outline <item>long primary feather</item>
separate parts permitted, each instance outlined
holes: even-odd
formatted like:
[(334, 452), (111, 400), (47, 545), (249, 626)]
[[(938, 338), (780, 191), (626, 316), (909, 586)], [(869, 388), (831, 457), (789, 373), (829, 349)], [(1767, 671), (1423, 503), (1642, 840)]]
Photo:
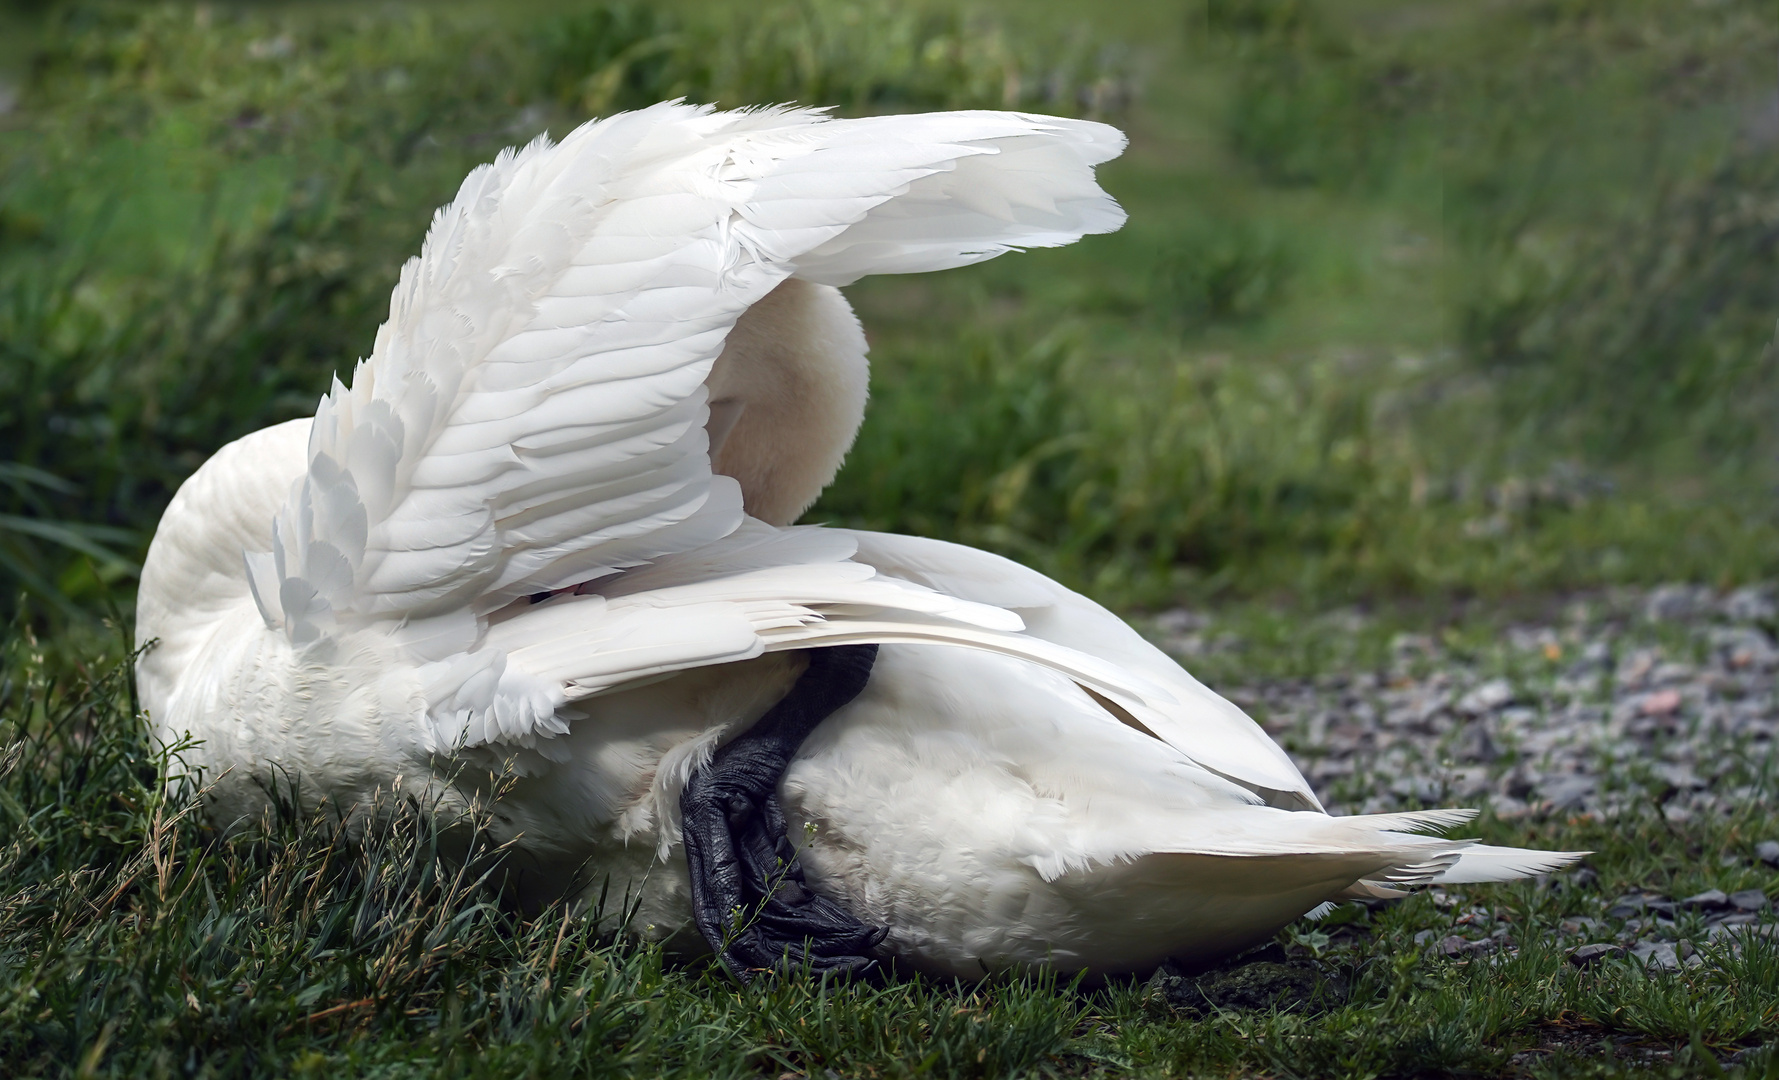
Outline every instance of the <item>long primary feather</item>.
[(500, 730), (544, 727), (545, 690), (519, 684), (502, 659), (477, 652), (489, 614), (523, 597), (581, 585), (708, 545), (735, 532), (744, 519), (738, 484), (710, 471), (705, 381), (739, 315), (791, 274), (833, 284), (871, 273), (929, 270), (984, 260), (1017, 247), (1059, 244), (1122, 224), (1122, 210), (1093, 182), (1093, 166), (1120, 151), (1123, 136), (1102, 124), (1010, 113), (972, 112), (835, 120), (816, 110), (777, 108), (733, 112), (669, 103), (583, 125), (555, 146), (542, 139), (475, 170), (434, 220), (420, 256), (405, 267), (371, 355), (318, 405), (304, 468), (274, 522), (271, 549), (245, 552), (247, 579), (262, 619), (302, 648), (363, 628), (381, 627), (430, 670), (429, 693), (467, 717), (462, 686), (501, 685), (492, 700), (512, 707)]

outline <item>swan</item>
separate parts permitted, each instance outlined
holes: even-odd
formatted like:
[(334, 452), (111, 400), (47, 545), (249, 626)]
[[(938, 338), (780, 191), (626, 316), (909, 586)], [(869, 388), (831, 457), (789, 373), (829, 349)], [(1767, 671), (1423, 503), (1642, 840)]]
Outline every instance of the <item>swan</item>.
[(1466, 810), (1330, 817), (1287, 755), (1251, 720), (1098, 604), (1008, 559), (939, 540), (792, 524), (836, 473), (864, 414), (867, 343), (839, 288), (867, 274), (934, 271), (1119, 228), (1125, 215), (1093, 177), (1125, 144), (1115, 128), (1079, 120), (985, 111), (843, 119), (800, 107), (726, 111), (674, 102), (587, 123), (556, 144), (542, 138), (471, 172), (402, 273), (371, 352), (314, 412), (227, 444), (182, 485), (159, 524), (140, 579), (138, 688), (156, 733), (203, 779), (209, 815), (223, 825), (255, 818), (287, 784), (364, 828), (393, 794), (419, 800), (447, 823), (476, 818), (509, 847), (519, 903), (630, 896), (638, 929), (683, 948), (712, 948), (738, 976), (785, 964), (857, 972), (880, 960), (962, 977), (1037, 964), (1099, 977), (1240, 951), (1321, 905), (1425, 883), (1508, 880), (1565, 866), (1577, 855), (1491, 847), (1434, 835), (1469, 818)]

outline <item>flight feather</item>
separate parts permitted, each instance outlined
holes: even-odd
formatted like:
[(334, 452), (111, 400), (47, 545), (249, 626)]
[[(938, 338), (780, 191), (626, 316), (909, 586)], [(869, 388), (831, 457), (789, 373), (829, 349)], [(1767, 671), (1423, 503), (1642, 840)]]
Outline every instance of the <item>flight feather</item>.
[(1123, 138), (1103, 124), (983, 111), (836, 121), (814, 110), (778, 108), (724, 113), (673, 102), (587, 124), (556, 145), (542, 139), (475, 170), (434, 220), (420, 256), (405, 267), (371, 355), (319, 403), (305, 469), (276, 521), (272, 551), (245, 553), (258, 610), (300, 646), (342, 628), (385, 623), (420, 656), (436, 659), (474, 646), (484, 615), (518, 598), (582, 583), (714, 542), (739, 527), (744, 514), (737, 484), (710, 471), (704, 382), (738, 316), (789, 275), (842, 284), (867, 273), (929, 270), (979, 261), (1021, 246), (1055, 245), (1119, 226), (1123, 214), (1093, 181), (1092, 166), (1119, 152)]

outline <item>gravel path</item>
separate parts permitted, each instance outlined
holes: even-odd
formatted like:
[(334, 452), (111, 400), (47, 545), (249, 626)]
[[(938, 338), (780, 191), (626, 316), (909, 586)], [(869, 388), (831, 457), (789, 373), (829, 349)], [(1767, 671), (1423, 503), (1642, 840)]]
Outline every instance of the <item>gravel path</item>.
[[(1217, 687), (1251, 714), (1290, 752), (1332, 813), (1371, 813), (1435, 805), (1488, 806), (1502, 819), (1660, 814), (1672, 826), (1769, 799), (1775, 788), (1771, 752), (1779, 730), (1779, 590), (1766, 585), (1720, 594), (1703, 586), (1671, 585), (1645, 591), (1617, 591), (1577, 597), (1549, 621), (1510, 625), (1486, 647), (1452, 647), (1430, 635), (1397, 634), (1382, 667)], [(1583, 944), (1571, 956), (1578, 964), (1626, 950), (1659, 967), (1689, 963), (1693, 938), (1773, 931), (1767, 894), (1756, 888), (1676, 898), (1641, 892), (1599, 900), (1600, 914), (1565, 920), (1562, 931)], [(1156, 638), (1190, 667), (1196, 655), (1244, 647), (1190, 612), (1174, 611), (1155, 619)], [(1431, 943), (1449, 955), (1487, 950), (1506, 936), (1483, 909), (1465, 909), (1459, 898), (1434, 889), (1436, 905), (1453, 909), (1453, 933)], [(1705, 854), (1712, 867), (1779, 866), (1778, 829), (1749, 850)], [(1577, 885), (1591, 884), (1593, 871), (1584, 868), (1571, 875)]]

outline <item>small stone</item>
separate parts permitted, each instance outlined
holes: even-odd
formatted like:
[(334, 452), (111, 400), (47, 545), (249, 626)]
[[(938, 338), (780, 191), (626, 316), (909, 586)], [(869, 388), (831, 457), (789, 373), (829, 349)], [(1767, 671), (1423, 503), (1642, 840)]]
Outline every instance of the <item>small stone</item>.
[(1668, 584), (1652, 590), (1645, 603), (1645, 617), (1651, 621), (1679, 621), (1695, 617), (1708, 608), (1712, 600), (1711, 591), (1707, 588), (1682, 584)]
[(1678, 906), (1672, 901), (1655, 894), (1640, 893), (1622, 895), (1610, 905), (1606, 913), (1608, 917), (1626, 919), (1642, 915), (1672, 919)]
[(1670, 715), (1678, 711), (1682, 703), (1682, 698), (1678, 691), (1671, 689), (1665, 689), (1645, 695), (1641, 700), (1638, 707), (1642, 714), (1648, 716), (1663, 716)]
[(1486, 795), (1494, 786), (1486, 768), (1481, 766), (1466, 766), (1452, 770), (1451, 779), (1451, 790), (1460, 803), (1472, 803)]
[(1747, 627), (1719, 628), (1711, 632), (1708, 639), (1713, 649), (1734, 669), (1769, 670), (1779, 659), (1779, 650), (1765, 632)]
[(1522, 706), (1512, 706), (1503, 709), (1498, 715), (1503, 726), (1508, 729), (1521, 729), (1528, 728), (1539, 721), (1539, 710)]
[[(1521, 801), (1532, 792), (1536, 776), (1529, 773), (1522, 764), (1501, 775), (1497, 784), (1502, 795)], [(1496, 811), (1499, 813), (1499, 804)]]
[(1675, 944), (1664, 942), (1641, 942), (1630, 950), (1631, 957), (1641, 962), (1645, 967), (1663, 971), (1679, 971), (1681, 966), (1681, 961)]
[(1453, 957), (1471, 954), (1492, 952), (1499, 947), (1500, 942), (1490, 939), (1470, 940), (1457, 935), (1450, 935), (1440, 941), (1438, 947), (1440, 952), (1446, 956)]
[(1620, 686), (1629, 687), (1639, 687), (1654, 668), (1659, 656), (1653, 650), (1641, 649), (1621, 658), (1617, 669), (1616, 678)]
[(1568, 958), (1571, 963), (1579, 967), (1585, 967), (1607, 958), (1623, 954), (1625, 950), (1620, 946), (1606, 943), (1596, 943), (1581, 946), (1570, 953)]
[(1444, 786), (1436, 779), (1424, 777), (1401, 777), (1391, 783), (1391, 792), (1404, 799), (1413, 799), (1425, 804), (1440, 802)]
[(1495, 711), (1513, 702), (1515, 698), (1514, 690), (1507, 680), (1498, 678), (1483, 683), (1472, 690), (1458, 701), (1456, 707), (1459, 712), (1472, 717), (1482, 716)]
[(1557, 810), (1573, 809), (1582, 806), (1595, 792), (1598, 784), (1593, 777), (1577, 774), (1562, 774), (1542, 776), (1537, 785), (1537, 792)]
[(1499, 796), (1492, 800), (1493, 815), (1499, 820), (1506, 821), (1514, 821), (1524, 819), (1532, 816), (1533, 810), (1525, 803), (1513, 796)]
[(1708, 928), (1707, 937), (1714, 940), (1729, 936), (1739, 939), (1745, 939), (1749, 936), (1758, 935), (1771, 938), (1779, 935), (1779, 924), (1756, 925), (1753, 921), (1740, 921), (1732, 917)]
[(1460, 737), (1456, 750), (1456, 757), (1461, 761), (1471, 763), (1489, 763), (1498, 760), (1501, 754), (1484, 723), (1472, 723), (1466, 726)]
[[(1606, 829), (1640, 821), (1656, 798), (1672, 826), (1713, 819), (1767, 797), (1758, 770), (1779, 737), (1779, 587), (1771, 584), (1738, 596), (1690, 585), (1659, 591), (1620, 589), (1588, 594), (1569, 617), (1506, 627), (1495, 652), (1447, 651), (1439, 637), (1400, 637), (1379, 669), (1320, 670), (1314, 675), (1253, 681), (1245, 699), (1292, 752), (1324, 800), (1353, 812), (1386, 812), (1432, 797), (1435, 776), (1445, 789), (1432, 801), (1461, 804), (1487, 800), (1503, 820), (1584, 814)], [(1693, 937), (1765, 929), (1779, 903), (1779, 828), (1699, 854), (1692, 862), (1727, 885), (1751, 892), (1752, 908), (1737, 907), (1727, 887), (1696, 889), (1679, 901), (1633, 885), (1627, 896), (1602, 892), (1607, 883), (1586, 869), (1547, 877), (1568, 908), (1599, 919), (1598, 927), (1570, 919), (1549, 928), (1565, 948), (1611, 941), (1623, 946), (1677, 939), (1685, 926)], [(1500, 924), (1490, 920), (1439, 926), (1416, 936), (1420, 955), (1441, 957), (1444, 938), (1476, 939)], [(1192, 615), (1173, 617), (1153, 632), (1213, 636), (1220, 625)], [(1464, 943), (1450, 963), (1481, 962)], [(1455, 900), (1445, 918), (1467, 913), (1469, 901)], [(1645, 609), (1670, 623), (1642, 625)]]
[(1696, 676), (1698, 670), (1692, 665), (1670, 661), (1659, 664), (1649, 677), (1655, 685), (1664, 686), (1687, 682)]
[(1751, 924), (1759, 921), (1759, 913), (1733, 910), (1710, 915), (1707, 920), (1708, 927), (1734, 926)]
[(1774, 592), (1771, 586), (1747, 586), (1734, 591), (1722, 602), (1721, 609), (1725, 617), (1735, 622), (1744, 623), (1769, 622), (1779, 617), (1779, 605), (1775, 601)]
[(1425, 945), (1437, 935), (1437, 931), (1430, 929), (1424, 929), (1413, 934), (1413, 942), (1418, 946)]
[[(1708, 786), (1707, 782), (1699, 777), (1690, 767), (1684, 764), (1662, 762), (1651, 767), (1651, 773), (1660, 778), (1674, 791), (1701, 790)], [(1668, 808), (1667, 813), (1670, 820), (1681, 820), (1676, 817), (1674, 808)]]
[(1737, 892), (1728, 896), (1729, 904), (1740, 910), (1754, 912), (1766, 911), (1770, 906), (1770, 902), (1764, 891), (1757, 889), (1750, 889)]

